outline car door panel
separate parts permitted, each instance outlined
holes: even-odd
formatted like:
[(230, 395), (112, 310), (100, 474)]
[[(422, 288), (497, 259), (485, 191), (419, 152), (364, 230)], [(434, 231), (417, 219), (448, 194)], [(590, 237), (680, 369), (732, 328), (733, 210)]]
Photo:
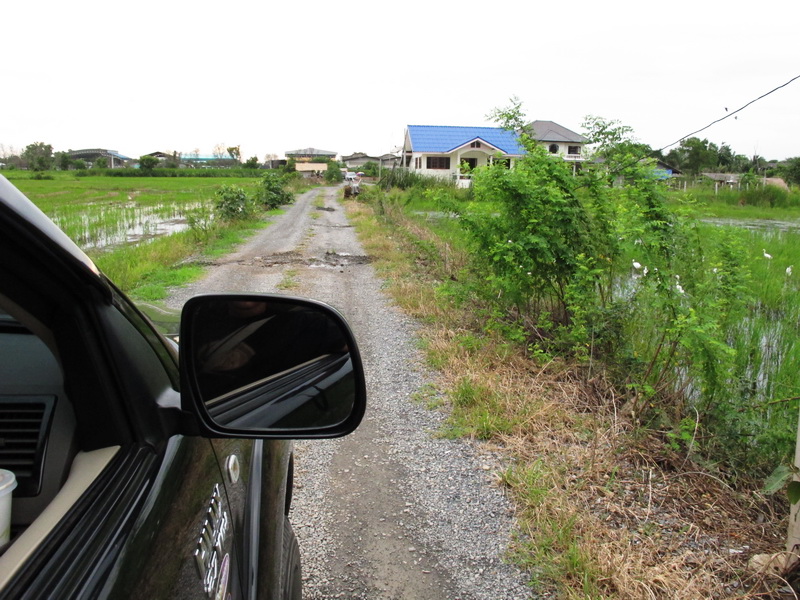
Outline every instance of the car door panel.
[(154, 477), (151, 488), (118, 557), (117, 566), (103, 588), (103, 597), (134, 599), (174, 598), (188, 600), (219, 597), (227, 598), (227, 591), (236, 599), (239, 592), (233, 550), (235, 546), (229, 505), (222, 489), (222, 478), (210, 441), (202, 438), (175, 436), (166, 445), (159, 470)]

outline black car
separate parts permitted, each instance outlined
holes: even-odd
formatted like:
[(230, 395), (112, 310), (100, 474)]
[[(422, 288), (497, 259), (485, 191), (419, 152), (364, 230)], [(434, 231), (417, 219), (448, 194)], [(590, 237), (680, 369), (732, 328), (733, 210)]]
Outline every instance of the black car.
[(292, 495), (293, 439), (338, 437), (355, 430), (364, 414), (366, 399), (363, 369), (355, 340), (343, 317), (323, 303), (277, 295), (208, 295), (193, 298), (183, 307), (178, 344), (163, 335), (94, 265), (84, 253), (6, 179), (0, 176), (0, 468), (15, 473), (10, 540), (0, 551), (0, 598), (173, 598), (301, 598), (299, 549), (288, 516)]

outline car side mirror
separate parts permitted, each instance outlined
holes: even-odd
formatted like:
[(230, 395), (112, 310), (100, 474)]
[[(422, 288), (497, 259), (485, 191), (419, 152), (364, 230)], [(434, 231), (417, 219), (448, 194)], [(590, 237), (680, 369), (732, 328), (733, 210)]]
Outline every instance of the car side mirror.
[(180, 359), (182, 404), (197, 415), (208, 435), (224, 437), (307, 438), (339, 437), (353, 431), (361, 421), (366, 408), (366, 395), (363, 368), (355, 340), (344, 318), (330, 306), (306, 299), (263, 294), (259, 295), (210, 295), (193, 297), (183, 307), (180, 330)]

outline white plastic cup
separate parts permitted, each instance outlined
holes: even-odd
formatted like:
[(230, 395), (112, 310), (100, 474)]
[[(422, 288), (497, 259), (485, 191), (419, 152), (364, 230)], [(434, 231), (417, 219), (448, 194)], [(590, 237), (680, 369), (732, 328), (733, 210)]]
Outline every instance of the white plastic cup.
[(17, 486), (16, 478), (13, 472), (4, 469), (0, 469), (0, 549), (10, 541), (12, 497), (12, 492)]

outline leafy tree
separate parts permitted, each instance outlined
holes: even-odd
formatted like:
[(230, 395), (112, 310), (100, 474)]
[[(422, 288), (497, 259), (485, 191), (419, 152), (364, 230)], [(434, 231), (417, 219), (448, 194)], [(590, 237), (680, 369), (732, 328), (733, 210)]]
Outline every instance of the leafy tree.
[(800, 184), (800, 157), (795, 157), (786, 160), (780, 167), (779, 171), (784, 179), (789, 183)]
[(160, 160), (154, 156), (145, 155), (139, 157), (139, 165), (141, 170), (146, 173), (151, 174), (158, 165)]
[(379, 164), (373, 161), (368, 161), (361, 167), (360, 171), (364, 173), (366, 176), (373, 177), (378, 177), (379, 173)]
[(53, 149), (51, 145), (40, 142), (36, 142), (27, 146), (22, 154), (23, 160), (27, 162), (28, 168), (35, 171), (42, 171), (52, 169), (53, 161)]
[(87, 167), (85, 160), (84, 160), (80, 158), (74, 160), (73, 164), (76, 170), (85, 170)]
[(98, 157), (94, 162), (93, 167), (96, 169), (104, 169), (108, 168), (108, 159), (105, 157)]
[(343, 181), (343, 175), (337, 162), (335, 161), (328, 161), (328, 168), (324, 174), (324, 180), (329, 183), (337, 183)]
[(715, 144), (711, 143), (706, 139), (701, 140), (695, 137), (691, 137), (682, 141), (680, 145), (684, 152), (685, 158), (683, 168), (691, 174), (696, 175), (706, 170), (716, 170), (719, 162), (718, 154), (719, 150)]
[(67, 171), (73, 164), (72, 160), (67, 152), (57, 152), (54, 157), (55, 159), (55, 163), (59, 169), (63, 171)]
[(231, 159), (237, 162), (241, 162), (241, 155), (240, 146), (234, 146), (230, 147), (227, 147), (226, 150)]
[(245, 161), (243, 164), (244, 167), (250, 169), (257, 169), (259, 166), (259, 161), (257, 156), (253, 156)]

